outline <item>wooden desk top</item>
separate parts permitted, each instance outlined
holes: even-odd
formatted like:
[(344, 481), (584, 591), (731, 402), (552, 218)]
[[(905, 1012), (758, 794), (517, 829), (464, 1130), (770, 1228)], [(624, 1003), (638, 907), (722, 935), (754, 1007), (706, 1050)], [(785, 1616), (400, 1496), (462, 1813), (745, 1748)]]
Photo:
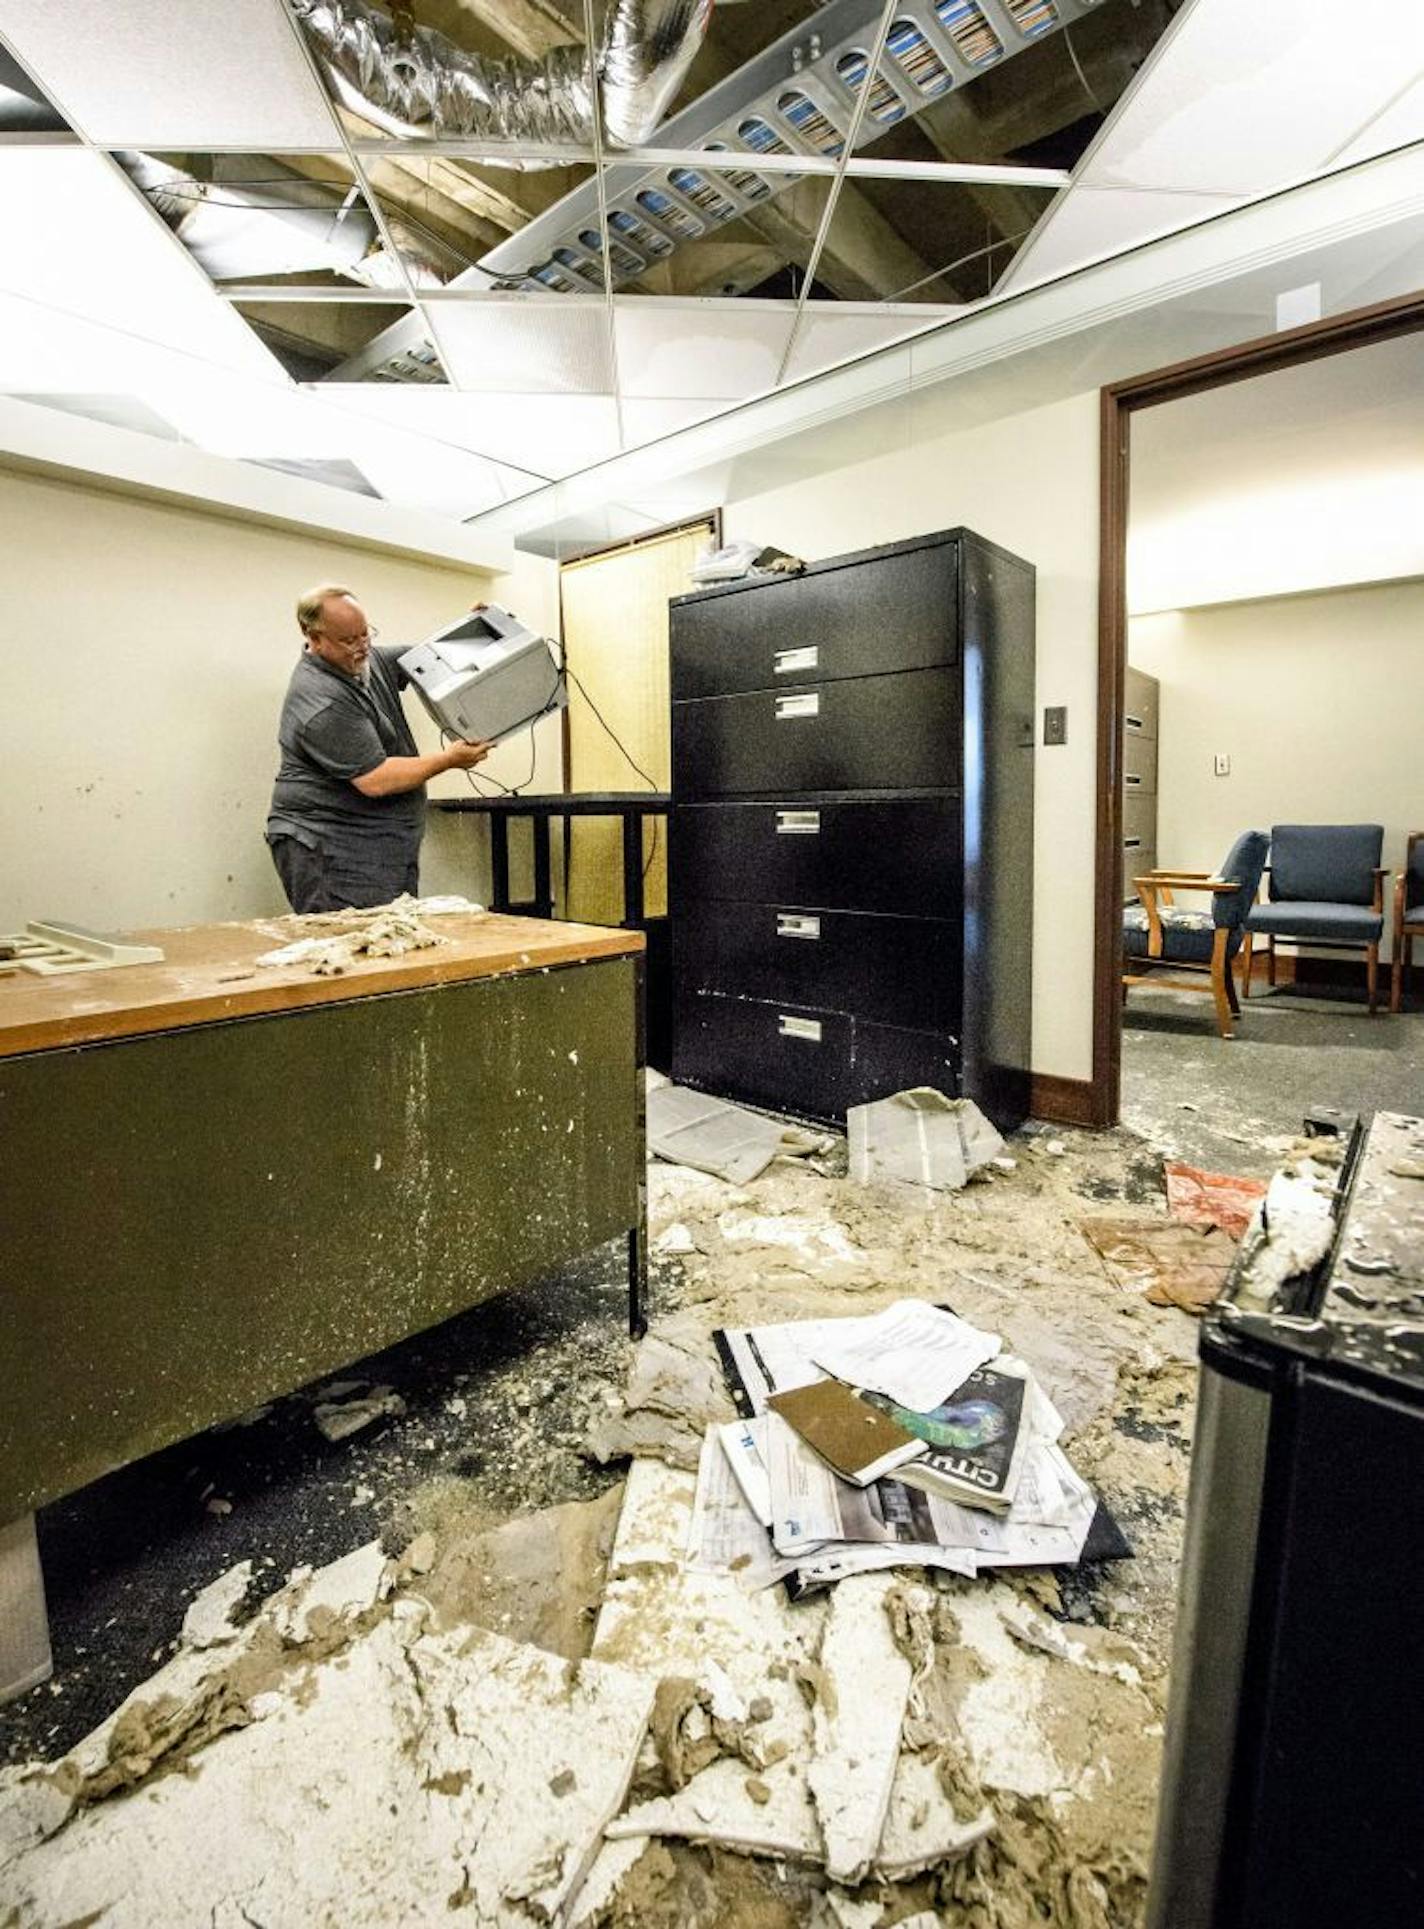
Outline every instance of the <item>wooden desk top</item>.
[(0, 1057), (99, 1042), (231, 1019), (285, 1012), (387, 992), (429, 988), (451, 983), (640, 953), (645, 939), (636, 931), (490, 913), (432, 915), (429, 926), (452, 941), (392, 958), (360, 958), (339, 976), (317, 976), (307, 965), (257, 966), (256, 957), (308, 934), (284, 918), (173, 928), (132, 934), (136, 940), (162, 946), (166, 957), (162, 964), (136, 964), (47, 978), (22, 970), (0, 978)]

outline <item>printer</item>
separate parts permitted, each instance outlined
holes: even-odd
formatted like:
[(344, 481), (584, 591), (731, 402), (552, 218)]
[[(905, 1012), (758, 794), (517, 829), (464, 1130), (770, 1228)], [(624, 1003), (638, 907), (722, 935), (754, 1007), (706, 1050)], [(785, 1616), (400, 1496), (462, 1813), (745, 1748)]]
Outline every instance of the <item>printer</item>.
[(548, 641), (529, 630), (511, 613), (493, 604), (466, 614), (398, 657), (400, 667), (438, 726), (463, 740), (497, 742), (567, 704), (566, 680)]

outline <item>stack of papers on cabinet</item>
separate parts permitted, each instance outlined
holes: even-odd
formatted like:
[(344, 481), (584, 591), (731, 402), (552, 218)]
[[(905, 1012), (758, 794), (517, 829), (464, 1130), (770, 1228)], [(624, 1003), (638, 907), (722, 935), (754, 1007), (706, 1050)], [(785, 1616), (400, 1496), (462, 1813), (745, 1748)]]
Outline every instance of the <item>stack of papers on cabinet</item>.
[(1130, 1553), (1120, 1533), (1058, 1444), (1064, 1424), (1027, 1363), (1003, 1352), (1001, 1340), (940, 1307), (907, 1299), (873, 1316), (718, 1331), (716, 1338), (742, 1418), (709, 1432), (703, 1448), (690, 1554), (697, 1564), (735, 1570), (748, 1587), (785, 1579), (795, 1593), (826, 1586), (849, 1574), (902, 1565), (940, 1567), (969, 1577), (995, 1567), (1069, 1564)]

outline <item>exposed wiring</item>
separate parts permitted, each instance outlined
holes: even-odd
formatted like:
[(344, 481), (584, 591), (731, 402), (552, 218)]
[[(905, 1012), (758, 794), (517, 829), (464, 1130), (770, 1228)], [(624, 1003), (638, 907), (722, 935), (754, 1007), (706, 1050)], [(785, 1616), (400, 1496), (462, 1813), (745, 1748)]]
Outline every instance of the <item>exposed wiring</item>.
[(958, 269), (965, 266), (1006, 246), (1010, 246), (1026, 237), (1032, 230), (1025, 228), (965, 254), (884, 299), (889, 303), (899, 302), (931, 283), (953, 273)]
[(604, 717), (579, 677), (568, 665), (565, 658), (564, 673), (579, 692), (606, 733), (629, 765), (651, 790), (656, 792), (661, 788), (656, 782), (636, 761)]
[(1063, 29), (1063, 38), (1072, 64), (1078, 79), (1094, 108), (1101, 115), (1106, 115), (1107, 110), (1097, 96), (1087, 77), (1073, 43), (1071, 29), (1065, 25)]
[[(477, 796), (488, 796), (492, 793), (480, 789), (480, 783), (492, 784), (499, 795), (516, 799), (533, 780), (537, 764), (536, 723), (555, 710), (560, 679), (566, 678), (578, 691), (607, 735), (631, 768), (655, 794), (661, 788), (639, 764), (599, 709), (583, 682), (567, 664), (566, 654), (560, 656), (555, 685), (543, 708), (529, 720), (530, 768), (527, 776), (510, 787), (486, 772), (479, 772), (477, 767), (467, 767), (462, 773)], [(646, 882), (657, 855), (659, 844), (658, 822), (654, 816), (650, 847), (642, 868), (642, 877)], [(442, 744), (458, 741), (453, 732), (443, 727), (440, 733)]]

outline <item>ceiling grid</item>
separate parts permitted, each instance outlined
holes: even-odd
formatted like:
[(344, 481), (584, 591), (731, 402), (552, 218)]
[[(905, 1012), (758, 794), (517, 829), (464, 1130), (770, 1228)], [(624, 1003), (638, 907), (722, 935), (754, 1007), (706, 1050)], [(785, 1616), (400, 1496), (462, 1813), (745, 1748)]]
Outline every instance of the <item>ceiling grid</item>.
[[(400, 118), (334, 94), (328, 53), (311, 42), (298, 0), (0, 0), (0, 215), (14, 241), (0, 268), (0, 393), (59, 392), (62, 353), (75, 361), (74, 394), (132, 383), (135, 419), (169, 417), (241, 454), (352, 464), (371, 486), (467, 517), (847, 361), (923, 333), (1091, 261), (1424, 137), (1424, 9), (1357, 0), (1348, 73), (1337, 58), (1335, 10), (1264, 0), (1028, 0), (765, 0), (756, 8), (718, 4), (664, 118), (631, 149), (607, 137), (605, 30), (592, 0), (415, 0), (416, 31), (453, 59), (576, 72), (575, 44), (595, 74), (585, 120), (500, 140)], [(226, 410), (202, 403), (195, 389), (206, 367), (233, 388)], [(388, 34), (395, 29), (373, 0), (340, 0)], [(108, 300), (95, 263), (125, 262)], [(606, 0), (613, 7), (655, 10), (659, 0)], [(68, 210), (56, 228), (37, 202)]]

